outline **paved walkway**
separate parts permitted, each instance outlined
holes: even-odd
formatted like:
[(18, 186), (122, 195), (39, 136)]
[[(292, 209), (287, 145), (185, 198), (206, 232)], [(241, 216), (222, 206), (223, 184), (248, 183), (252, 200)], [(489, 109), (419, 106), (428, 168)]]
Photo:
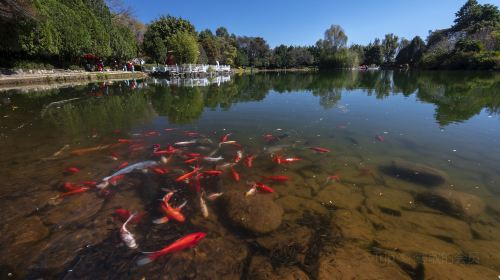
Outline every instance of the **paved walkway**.
[(26, 73), (6, 75), (2, 74), (0, 76), (0, 87), (29, 84), (59, 83), (64, 82), (82, 81), (86, 80), (91, 81), (109, 80), (116, 79), (138, 79), (147, 77), (147, 74), (143, 72), (127, 72), (121, 71), (99, 72), (69, 71), (71, 70), (52, 70), (50, 71), (37, 71), (34, 73)]

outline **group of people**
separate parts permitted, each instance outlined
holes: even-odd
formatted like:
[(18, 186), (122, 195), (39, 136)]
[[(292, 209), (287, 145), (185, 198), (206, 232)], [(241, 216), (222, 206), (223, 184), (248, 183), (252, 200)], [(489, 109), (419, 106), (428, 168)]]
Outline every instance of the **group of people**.
[(123, 71), (128, 71), (135, 72), (134, 62), (133, 64), (132, 61), (127, 61), (123, 66)]
[[(85, 61), (84, 66), (85, 64), (85, 69), (88, 71), (95, 71), (97, 70), (99, 72), (110, 71), (105, 69), (104, 62), (103, 60), (96, 57), (92, 55), (88, 55), (84, 57)], [(131, 60), (126, 61), (122, 66), (123, 67), (120, 67), (120, 63), (116, 60), (110, 62), (110, 67), (107, 68), (112, 68), (112, 70), (117, 71), (121, 69), (122, 71), (126, 71), (135, 72), (135, 61)], [(144, 64), (144, 62), (141, 58), (138, 63), (143, 64)]]

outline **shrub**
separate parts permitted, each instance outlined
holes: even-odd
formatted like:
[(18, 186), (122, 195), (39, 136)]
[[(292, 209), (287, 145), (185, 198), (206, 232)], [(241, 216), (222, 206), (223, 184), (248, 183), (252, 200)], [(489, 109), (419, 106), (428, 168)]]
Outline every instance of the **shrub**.
[(74, 71), (80, 71), (84, 70), (83, 68), (77, 65), (70, 65), (68, 69)]
[(480, 52), (484, 49), (484, 45), (478, 40), (462, 39), (457, 42), (455, 46), (455, 50), (461, 52)]

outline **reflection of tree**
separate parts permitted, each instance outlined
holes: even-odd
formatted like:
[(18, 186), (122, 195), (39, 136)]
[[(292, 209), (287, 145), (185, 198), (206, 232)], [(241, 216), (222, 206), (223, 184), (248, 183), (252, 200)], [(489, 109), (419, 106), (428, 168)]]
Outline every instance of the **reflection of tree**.
[[(349, 90), (361, 89), (369, 95), (373, 95), (377, 98), (384, 98), (392, 94), (402, 93), (406, 96), (414, 93), (419, 100), (436, 105), (435, 119), (442, 125), (466, 120), (485, 109), (492, 114), (500, 114), (500, 95), (495, 93), (500, 86), (500, 74), (492, 72), (429, 72), (369, 71), (365, 72), (353, 71), (336, 71), (324, 73), (267, 73), (251, 75), (234, 76), (231, 81), (220, 86), (198, 87), (153, 86), (143, 89), (145, 95), (141, 95), (120, 83), (109, 86), (97, 85), (47, 91), (41, 94), (12, 95), (13, 104), (30, 110), (9, 112), (10, 116), (19, 116), (20, 120), (30, 111), (35, 111), (52, 102), (82, 96), (82, 92), (100, 98), (96, 99), (83, 98), (72, 105), (65, 105), (58, 113), (50, 114), (59, 127), (65, 127), (70, 130), (78, 130), (79, 125), (87, 130), (91, 126), (100, 127), (98, 117), (106, 121), (108, 128), (130, 124), (133, 119), (150, 115), (148, 104), (149, 96), (156, 112), (169, 118), (171, 122), (182, 124), (192, 122), (200, 118), (205, 108), (215, 109), (220, 108), (227, 110), (235, 103), (263, 100), (271, 91), (283, 94), (307, 91), (320, 98), (320, 105), (326, 109), (332, 108)], [(6, 105), (0, 111), (11, 110)], [(84, 121), (84, 115), (88, 115), (88, 122)], [(61, 118), (65, 120), (66, 124), (62, 124)]]
[(184, 124), (192, 122), (198, 119), (203, 112), (204, 104), (204, 96), (199, 87), (154, 87), (154, 91), (152, 97), (153, 106), (158, 114), (163, 115), (168, 117), (169, 121), (173, 123)]
[[(495, 73), (437, 72), (429, 72), (369, 71), (365, 72), (351, 71), (334, 71), (315, 73), (271, 73), (237, 76), (229, 82), (219, 87), (215, 85), (198, 90), (204, 94), (198, 96), (195, 102), (188, 106), (189, 102), (173, 99), (171, 95), (164, 95), (161, 107), (171, 108), (167, 115), (173, 120), (191, 121), (200, 116), (204, 107), (229, 109), (233, 103), (263, 100), (270, 91), (281, 93), (291, 93), (305, 90), (320, 98), (320, 105), (326, 109), (332, 108), (339, 101), (346, 90), (363, 89), (369, 95), (373, 95), (377, 98), (385, 98), (392, 94), (402, 93), (406, 96), (416, 93), (419, 99), (436, 105), (436, 120), (443, 125), (453, 122), (465, 120), (480, 112), (484, 107), (491, 112), (499, 112), (500, 97), (492, 93), (499, 87), (499, 74)], [(177, 99), (193, 98), (192, 89), (182, 88), (175, 88)], [(197, 113), (187, 114), (187, 110), (192, 112), (196, 107)], [(185, 104), (176, 109), (177, 104)]]
[(46, 114), (45, 119), (48, 123), (65, 132), (72, 135), (87, 136), (91, 133), (100, 132), (109, 132), (115, 129), (126, 129), (130, 127), (139, 120), (149, 118), (153, 116), (154, 112), (150, 105), (146, 96), (138, 94), (130, 95), (119, 95), (96, 99), (97, 98), (85, 99), (76, 103), (71, 103), (63, 105), (60, 109), (50, 111)]
[(332, 91), (321, 94), (319, 94), (320, 96), (320, 105), (325, 109), (329, 109), (336, 105), (337, 103), (341, 98), (341, 90), (339, 89), (333, 89)]
[(500, 76), (498, 73), (480, 72), (425, 72), (418, 75), (418, 91), (417, 95), (420, 100), (437, 105), (435, 116), (440, 125), (446, 125), (450, 123), (464, 121), (481, 112), (484, 107), (491, 112), (498, 110), (500, 102), (500, 97), (496, 92), (500, 86)]

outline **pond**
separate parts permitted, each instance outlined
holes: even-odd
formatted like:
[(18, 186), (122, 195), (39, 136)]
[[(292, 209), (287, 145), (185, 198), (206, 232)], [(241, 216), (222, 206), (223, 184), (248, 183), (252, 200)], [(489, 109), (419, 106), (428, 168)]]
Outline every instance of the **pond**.
[(0, 278), (17, 279), (400, 279), (498, 279), (500, 271), (500, 74), (491, 72), (354, 72), (254, 74), (205, 80), (175, 81), (152, 79), (1, 92), (0, 118)]

